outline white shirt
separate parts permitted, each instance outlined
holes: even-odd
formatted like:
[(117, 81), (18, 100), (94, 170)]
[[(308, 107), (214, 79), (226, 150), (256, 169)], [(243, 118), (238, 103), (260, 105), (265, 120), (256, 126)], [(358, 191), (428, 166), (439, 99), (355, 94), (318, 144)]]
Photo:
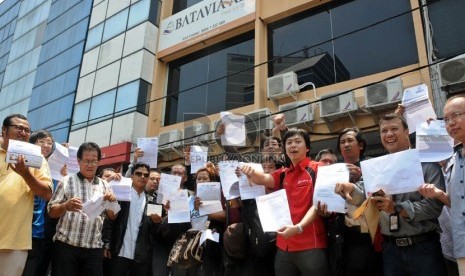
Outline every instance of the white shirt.
[(124, 257), (133, 260), (135, 252), (135, 247), (139, 230), (139, 228), (142, 218), (143, 212), (145, 207), (146, 201), (145, 193), (138, 194), (137, 191), (131, 188), (131, 199), (129, 215), (127, 223), (127, 227), (125, 233), (123, 243), (118, 257)]

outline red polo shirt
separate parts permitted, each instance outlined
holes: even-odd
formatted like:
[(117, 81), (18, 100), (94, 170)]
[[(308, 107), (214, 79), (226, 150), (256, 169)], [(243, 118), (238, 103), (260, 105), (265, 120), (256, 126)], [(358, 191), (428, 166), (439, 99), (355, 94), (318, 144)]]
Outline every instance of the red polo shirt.
[[(317, 176), (318, 163), (306, 158), (295, 167), (291, 164), (290, 168), (282, 168), (272, 173), (275, 183), (275, 190), (280, 189), (280, 176), (281, 172), (285, 172), (285, 176), (283, 182), (283, 186), (286, 191), (292, 220), (294, 224), (299, 223), (313, 204), (313, 200), (314, 184), (309, 173), (306, 171), (306, 167), (311, 167)], [(317, 219), (305, 227), (303, 233), (294, 236), (286, 239), (279, 235), (277, 237), (277, 247), (282, 250), (287, 251), (299, 251), (318, 248), (326, 248), (326, 233), (322, 219), (318, 215)]]

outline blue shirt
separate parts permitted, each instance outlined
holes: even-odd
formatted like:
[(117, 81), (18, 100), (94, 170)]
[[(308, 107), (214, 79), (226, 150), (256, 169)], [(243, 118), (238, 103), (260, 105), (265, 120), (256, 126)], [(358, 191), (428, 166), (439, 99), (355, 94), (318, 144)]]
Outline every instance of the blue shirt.
[(451, 221), (452, 235), (454, 246), (454, 258), (461, 258), (465, 257), (465, 182), (465, 159), (461, 155), (459, 150), (453, 158), (453, 165), (450, 177), (448, 180), (449, 195), (451, 203)]
[(45, 219), (46, 205), (46, 201), (39, 197), (38, 196), (34, 196), (34, 205), (32, 223), (32, 237), (35, 238), (40, 238), (40, 239), (44, 237), (44, 225)]

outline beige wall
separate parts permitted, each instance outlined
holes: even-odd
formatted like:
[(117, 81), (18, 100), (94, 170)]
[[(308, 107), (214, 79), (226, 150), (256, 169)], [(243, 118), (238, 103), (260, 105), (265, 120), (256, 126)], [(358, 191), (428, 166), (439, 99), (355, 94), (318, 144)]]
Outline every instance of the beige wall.
[[(322, 4), (329, 1), (290, 0), (286, 1), (273, 1), (273, 5), (268, 4), (270, 0), (256, 0), (256, 19), (253, 23), (205, 41), (199, 44), (186, 48), (179, 52), (166, 57), (162, 60), (156, 59), (151, 99), (153, 100), (162, 98), (166, 93), (167, 65), (169, 61), (183, 56), (254, 28), (255, 32), (255, 65), (261, 64), (267, 61), (267, 24)], [(316, 89), (317, 97), (336, 91), (342, 91), (359, 87), (417, 68), (422, 65), (427, 64), (426, 52), (420, 13), (416, 10), (413, 14), (413, 19), (418, 48), (419, 63), (396, 69)], [(244, 113), (267, 107), (273, 112), (277, 112), (278, 105), (293, 101), (292, 97), (274, 101), (268, 100), (266, 93), (266, 81), (268, 74), (267, 66), (256, 66), (255, 71), (255, 96), (253, 105), (231, 110), (235, 112)], [(147, 136), (155, 136), (162, 132), (174, 129), (182, 129), (182, 123), (163, 127), (164, 101), (151, 102)], [(354, 125), (350, 118), (343, 118), (333, 122), (330, 130), (325, 122), (319, 118), (319, 107), (315, 107), (314, 112), (315, 121), (313, 125), (313, 132), (326, 133), (333, 132)], [(429, 69), (425, 69), (402, 75), (403, 86), (407, 87), (423, 83), (430, 85)], [(356, 126), (362, 128), (373, 126), (376, 130), (377, 116), (362, 110), (353, 115)], [(171, 15), (172, 0), (164, 0), (160, 18), (165, 18)], [(298, 101), (303, 99), (311, 101), (315, 100), (312, 89), (298, 93)], [(359, 106), (364, 106), (363, 90), (359, 89), (354, 92)], [(312, 140), (326, 139), (330, 136), (313, 136)], [(418, 7), (418, 1), (411, 0), (412, 8)], [(210, 115), (211, 120), (218, 120), (219, 114)]]

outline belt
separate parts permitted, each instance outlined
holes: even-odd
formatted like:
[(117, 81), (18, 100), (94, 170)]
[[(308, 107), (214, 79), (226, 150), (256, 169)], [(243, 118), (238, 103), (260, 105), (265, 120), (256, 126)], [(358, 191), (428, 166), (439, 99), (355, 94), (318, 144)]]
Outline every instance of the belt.
[(410, 246), (423, 242), (433, 240), (439, 240), (439, 234), (436, 232), (432, 231), (427, 233), (413, 236), (403, 237), (399, 237), (389, 236), (383, 235), (385, 241), (392, 243), (398, 246), (399, 247), (403, 247)]

